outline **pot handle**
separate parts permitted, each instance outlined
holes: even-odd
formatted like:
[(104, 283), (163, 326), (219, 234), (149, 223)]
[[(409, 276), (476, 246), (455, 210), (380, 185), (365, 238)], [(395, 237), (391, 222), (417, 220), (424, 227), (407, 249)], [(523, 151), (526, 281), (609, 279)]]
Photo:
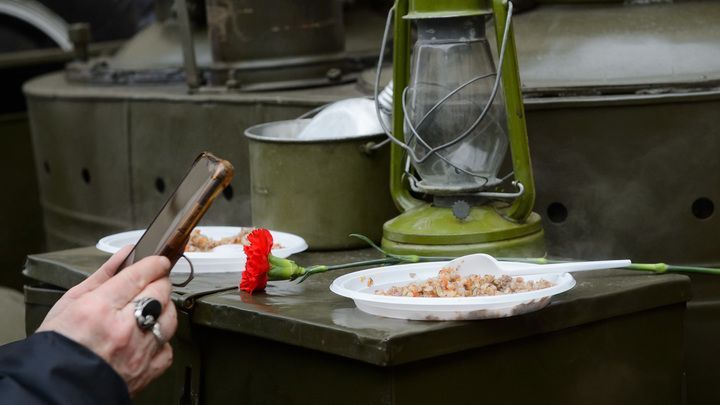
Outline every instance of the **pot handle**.
[(370, 141), (362, 145), (361, 148), (362, 152), (369, 156), (374, 154), (376, 150), (377, 150), (390, 142), (390, 139), (386, 139), (380, 142)]

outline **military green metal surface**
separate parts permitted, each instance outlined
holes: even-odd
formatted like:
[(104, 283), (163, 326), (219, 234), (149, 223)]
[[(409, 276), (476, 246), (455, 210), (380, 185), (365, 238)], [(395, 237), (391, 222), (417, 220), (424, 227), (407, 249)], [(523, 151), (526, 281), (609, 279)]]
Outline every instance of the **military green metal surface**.
[(441, 209), (428, 204), (406, 212), (406, 215), (392, 219), (385, 224), (385, 235), (387, 239), (402, 242), (434, 245), (480, 243), (511, 239), (524, 236), (542, 231), (539, 215), (535, 214), (530, 217), (527, 222), (520, 224), (507, 221), (495, 207), (491, 206), (472, 207), (468, 216), (462, 220), (455, 217), (449, 208)]
[(44, 246), (43, 241), (42, 212), (37, 198), (38, 189), (33, 162), (33, 156), (26, 113), (0, 114), (0, 149), (2, 153), (0, 160), (1, 183), (4, 196), (0, 201), (0, 286), (5, 286), (20, 290), (23, 284), (21, 270), (27, 254), (41, 252)]
[[(173, 342), (177, 360), (167, 375), (151, 389), (163, 393), (161, 397), (139, 399), (137, 403), (179, 403), (169, 397), (195, 396), (203, 403), (212, 404), (242, 401), (250, 403), (401, 404), (434, 401), (475, 401), (479, 397), (500, 404), (542, 399), (541, 403), (578, 404), (634, 403), (639, 404), (682, 404), (683, 368), (682, 346), (684, 306), (690, 292), (687, 277), (669, 274), (659, 275), (616, 270), (577, 274), (578, 286), (554, 298), (550, 306), (540, 311), (517, 317), (483, 321), (449, 322), (407, 321), (370, 316), (357, 310), (352, 301), (332, 294), (328, 289), (329, 283), (346, 270), (314, 276), (304, 283), (271, 282), (266, 293), (251, 295), (236, 291), (239, 273), (201, 274), (173, 298), (181, 310), (179, 333)], [(31, 256), (25, 273), (31, 278), (68, 288), (94, 270), (108, 257), (91, 247)], [(336, 263), (375, 257), (375, 251), (369, 250), (301, 254), (296, 257), (301, 264)], [(181, 297), (190, 293), (207, 295), (197, 297), (189, 311)], [(219, 285), (233, 290), (207, 294)], [(182, 388), (193, 386), (195, 391), (189, 393)]]
[(22, 293), (14, 289), (4, 287), (0, 287), (0, 319), (2, 319), (2, 327), (0, 327), (0, 346), (26, 337), (24, 324), (24, 320), (26, 311), (25, 304)]
[(200, 150), (210, 150), (234, 163), (237, 173), (229, 189), (209, 210), (203, 221), (206, 225), (249, 225), (251, 221), (248, 146), (243, 131), (249, 126), (265, 122), (294, 118), (314, 107), (338, 99), (362, 95), (353, 85), (337, 86), (330, 89), (308, 89), (284, 92), (199, 94), (187, 95), (182, 85), (121, 87), (79, 86), (70, 84), (58, 73), (31, 80), (25, 87), (31, 117), (37, 170), (48, 245), (52, 249), (95, 244), (102, 236), (135, 228), (145, 228)]
[(433, 18), (458, 17), (488, 14), (492, 13), (491, 0), (409, 0), (408, 13), (403, 17), (409, 19)]
[(534, 213), (523, 223), (510, 222), (492, 206), (482, 206), (472, 207), (468, 217), (462, 221), (455, 217), (450, 208), (441, 208), (427, 204), (408, 211), (384, 224), (383, 231), (382, 247), (388, 251), (398, 254), (414, 254), (430, 256), (456, 256), (481, 252), (503, 257), (542, 257), (546, 252), (540, 216)]
[(293, 120), (262, 124), (248, 129), (245, 133), (249, 140), (252, 225), (302, 235), (312, 250), (343, 249), (367, 246), (365, 242), (348, 236), (352, 233), (359, 233), (379, 242), (382, 234), (382, 224), (397, 213), (388, 192), (389, 146), (372, 151), (363, 149), (368, 143), (377, 144), (384, 140), (384, 136), (370, 136), (312, 141), (293, 139), (310, 120)]
[(504, 61), (498, 61), (498, 65), (502, 62), (501, 79), (507, 117), (507, 134), (512, 165), (515, 180), (523, 185), (524, 191), (520, 196), (514, 199), (503, 215), (511, 221), (521, 223), (528, 221), (534, 207), (535, 199), (535, 184), (532, 167), (530, 151), (528, 145), (528, 138), (519, 71), (515, 41), (513, 22), (507, 28), (507, 17), (509, 13), (509, 6), (507, 0), (493, 0), (494, 21), (498, 54), (503, 45), (502, 38), (504, 31), (508, 31)]
[(527, 235), (505, 240), (475, 243), (440, 245), (407, 243), (399, 242), (385, 238), (382, 239), (382, 248), (386, 251), (396, 254), (400, 254), (434, 256), (454, 256), (456, 257), (481, 252), (496, 256), (507, 257), (539, 257), (546, 254), (544, 238), (544, 233), (541, 229), (540, 231)]

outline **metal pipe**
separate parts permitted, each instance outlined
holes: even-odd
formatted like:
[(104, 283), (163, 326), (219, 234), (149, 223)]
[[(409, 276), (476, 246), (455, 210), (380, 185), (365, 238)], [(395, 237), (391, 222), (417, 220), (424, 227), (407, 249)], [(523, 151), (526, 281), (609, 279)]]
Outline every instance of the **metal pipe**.
[(177, 0), (177, 11), (178, 21), (180, 28), (181, 41), (183, 54), (183, 60), (186, 82), (191, 93), (200, 88), (200, 77), (197, 65), (191, 26), (187, 2), (187, 0)]

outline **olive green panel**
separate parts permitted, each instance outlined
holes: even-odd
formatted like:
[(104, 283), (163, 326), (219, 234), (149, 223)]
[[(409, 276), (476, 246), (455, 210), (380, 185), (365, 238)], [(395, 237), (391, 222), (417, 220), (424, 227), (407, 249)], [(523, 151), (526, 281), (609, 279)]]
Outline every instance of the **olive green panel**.
[(716, 344), (720, 336), (720, 291), (720, 279), (709, 275), (695, 274), (691, 276), (693, 299), (687, 303), (687, 308), (685, 326), (685, 347), (687, 370), (687, 392), (688, 404), (711, 404), (720, 403), (720, 391), (716, 389), (717, 380), (720, 376), (720, 365), (717, 360), (720, 356), (720, 347)]
[(119, 102), (73, 101), (28, 97), (28, 105), (31, 122), (34, 154), (49, 249), (57, 249), (63, 247), (93, 244), (102, 236), (125, 229), (131, 225), (131, 199), (127, 128), (127, 104)]
[(382, 224), (397, 213), (388, 192), (389, 145), (368, 154), (362, 150), (367, 142), (381, 142), (382, 137), (364, 138), (330, 142), (272, 142), (250, 139), (250, 174), (252, 185), (252, 213), (253, 225), (290, 232), (303, 236), (312, 250), (343, 249), (367, 246), (365, 242), (348, 236), (352, 233), (360, 233), (378, 242), (382, 234)]
[(28, 336), (36, 331), (41, 324), (50, 309), (62, 296), (67, 290), (47, 284), (33, 283), (39, 285), (24, 285), (25, 316), (25, 331)]
[(307, 109), (300, 107), (282, 109), (250, 103), (236, 104), (177, 102), (139, 102), (131, 103), (131, 165), (134, 214), (133, 227), (143, 228), (152, 220), (162, 205), (178, 184), (198, 154), (206, 149), (234, 164), (235, 174), (229, 189), (216, 200), (203, 219), (202, 224), (213, 225), (249, 226), (251, 222), (250, 213), (250, 187), (247, 139), (243, 135), (244, 128), (269, 120), (296, 117)]
[(203, 349), (203, 384), (200, 388), (200, 399), (207, 404), (233, 403), (239, 399), (254, 404), (416, 404), (483, 403), (515, 405), (521, 403), (562, 404), (683, 404), (682, 330), (684, 305), (674, 305), (607, 320), (575, 328), (393, 367), (379, 367), (249, 336), (203, 328), (199, 344)]
[(30, 253), (37, 253), (44, 250), (42, 216), (38, 196), (38, 189), (33, 158), (28, 118), (24, 113), (0, 115), (0, 149), (2, 153), (0, 160), (0, 173), (2, 173), (2, 187), (4, 195), (0, 202), (0, 285), (20, 290), (23, 283), (21, 271), (26, 255)]
[(2, 327), (0, 327), (0, 345), (2, 345), (22, 339), (26, 337), (24, 322), (26, 310), (22, 293), (17, 290), (0, 286), (0, 319), (2, 319)]
[(527, 404), (582, 405), (633, 404), (684, 404), (683, 324), (685, 308), (682, 304), (659, 308), (552, 333), (405, 365), (393, 369), (394, 403), (413, 404), (423, 403), (434, 404), (468, 403), (506, 405)]
[[(60, 73), (35, 78), (24, 86), (33, 123), (33, 136), (48, 240), (52, 249), (92, 245), (102, 236), (134, 228), (144, 228), (154, 216), (200, 151), (208, 149), (232, 161), (237, 169), (231, 189), (221, 196), (207, 214), (204, 224), (250, 225), (249, 171), (247, 145), (243, 132), (248, 127), (255, 124), (293, 118), (320, 104), (339, 99), (363, 95), (352, 85), (281, 92), (247, 93), (215, 93), (187, 94), (182, 86), (147, 86), (143, 87), (75, 86), (68, 84)], [(89, 184), (83, 178), (83, 168), (87, 169)]]
[(715, 111), (720, 109), (720, 93), (711, 98), (697, 101), (688, 96), (665, 99), (634, 97), (629, 100), (613, 102), (608, 98), (598, 98), (602, 105), (593, 105), (592, 100), (567, 99), (565, 105), (536, 99), (527, 103), (528, 127), (538, 190), (536, 208), (543, 217), (549, 255), (587, 259), (626, 258), (641, 262), (696, 263), (719, 263), (720, 259), (717, 243), (720, 238), (720, 216), (714, 211), (720, 208), (720, 161), (717, 157), (720, 149), (720, 129)]

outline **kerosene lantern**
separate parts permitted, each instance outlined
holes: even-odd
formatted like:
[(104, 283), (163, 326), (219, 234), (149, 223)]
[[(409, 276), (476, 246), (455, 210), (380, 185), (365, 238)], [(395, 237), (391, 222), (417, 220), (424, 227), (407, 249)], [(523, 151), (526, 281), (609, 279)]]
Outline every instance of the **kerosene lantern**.
[[(540, 216), (532, 211), (535, 195), (513, 32), (511, 24), (512, 4), (506, 0), (397, 0), (394, 6), (394, 44), (392, 122), (391, 194), (403, 214), (385, 223), (382, 246), (392, 253), (452, 256), (481, 252), (504, 256), (541, 256), (545, 253)], [(497, 65), (485, 33), (494, 18)], [(498, 174), (509, 147), (512, 159), (512, 170), (506, 175)], [(416, 39), (411, 49), (411, 23), (415, 25)]]

